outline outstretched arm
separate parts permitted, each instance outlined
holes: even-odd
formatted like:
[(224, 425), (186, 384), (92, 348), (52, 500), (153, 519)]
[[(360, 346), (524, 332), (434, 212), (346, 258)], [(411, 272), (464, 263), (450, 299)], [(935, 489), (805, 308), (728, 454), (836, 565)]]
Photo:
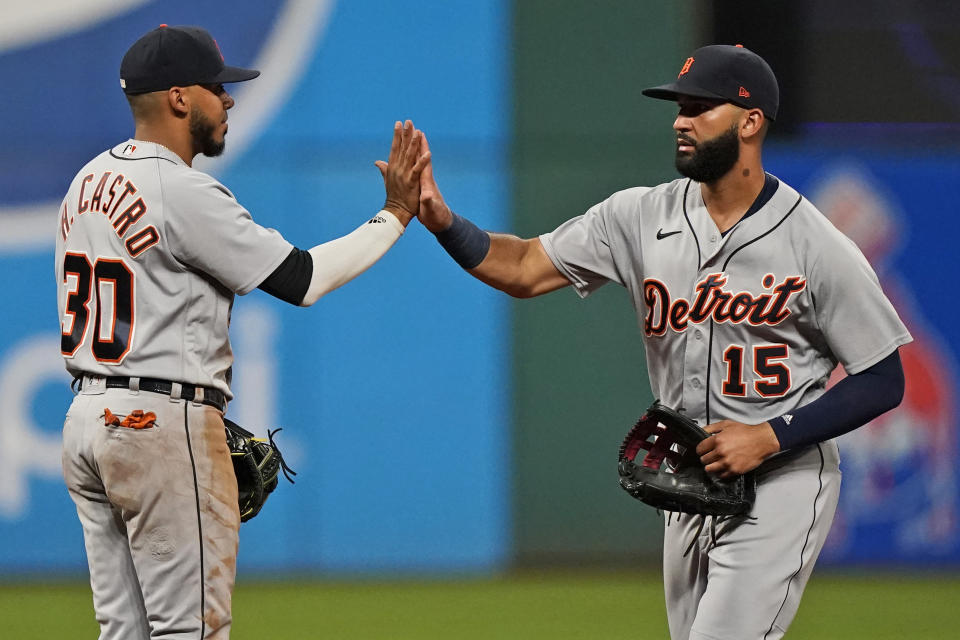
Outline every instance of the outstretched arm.
[[(440, 243), (457, 262), (472, 275), (487, 284), (516, 297), (524, 298), (537, 296), (569, 285), (570, 281), (554, 266), (538, 238), (524, 239), (509, 234), (489, 233), (480, 229), (468, 220), (453, 213), (445, 202), (434, 178), (432, 161), (420, 172), (420, 206), (418, 218), (427, 229), (434, 233)], [(430, 154), (425, 134), (422, 138), (422, 153)]]

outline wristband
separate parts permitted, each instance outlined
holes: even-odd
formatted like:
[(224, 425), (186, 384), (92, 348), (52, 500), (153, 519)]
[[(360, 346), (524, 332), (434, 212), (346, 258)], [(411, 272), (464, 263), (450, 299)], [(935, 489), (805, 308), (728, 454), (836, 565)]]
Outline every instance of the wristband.
[(434, 234), (440, 244), (455, 261), (463, 268), (469, 270), (479, 265), (489, 252), (490, 244), (490, 235), (466, 219), (452, 212), (453, 221), (449, 228)]

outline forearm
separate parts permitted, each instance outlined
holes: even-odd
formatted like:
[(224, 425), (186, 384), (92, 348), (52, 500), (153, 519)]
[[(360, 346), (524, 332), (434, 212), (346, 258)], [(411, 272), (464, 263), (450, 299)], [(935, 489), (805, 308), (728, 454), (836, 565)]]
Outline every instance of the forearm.
[(898, 405), (903, 397), (905, 381), (898, 351), (894, 351), (891, 355), (865, 371), (842, 380), (813, 402), (786, 415), (768, 421), (780, 443), (781, 450), (792, 449), (837, 437), (857, 428)]
[(383, 256), (404, 232), (404, 226), (392, 212), (382, 210), (373, 218), (349, 234), (314, 247), (308, 251), (312, 258), (313, 266), (309, 286), (299, 306), (309, 306), (316, 302), (319, 298), (356, 277), (367, 269)]
[(490, 241), (490, 249), (482, 262), (467, 272), (486, 284), (515, 297), (522, 298), (532, 297), (539, 294), (533, 288), (532, 283), (524, 281), (524, 263), (529, 250), (529, 241), (512, 235), (496, 233), (489, 233)]
[(447, 228), (434, 234), (438, 241), (455, 261), (472, 275), (486, 284), (515, 297), (525, 298), (542, 294), (570, 284), (552, 264), (537, 239), (523, 239), (513, 235), (483, 231), (471, 222), (454, 214), (452, 224)]

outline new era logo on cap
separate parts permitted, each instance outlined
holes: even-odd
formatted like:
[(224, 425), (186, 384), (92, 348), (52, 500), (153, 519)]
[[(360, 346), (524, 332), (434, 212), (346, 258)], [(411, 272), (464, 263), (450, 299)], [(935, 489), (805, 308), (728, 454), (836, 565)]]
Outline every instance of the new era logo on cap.
[(749, 98), (751, 94), (750, 93), (747, 89), (742, 86), (739, 89), (739, 94), (738, 92), (739, 97)]

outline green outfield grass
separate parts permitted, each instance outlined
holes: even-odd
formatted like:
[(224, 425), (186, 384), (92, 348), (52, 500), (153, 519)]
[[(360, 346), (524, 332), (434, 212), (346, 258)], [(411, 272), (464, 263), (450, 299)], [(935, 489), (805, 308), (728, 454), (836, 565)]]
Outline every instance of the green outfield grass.
[[(668, 638), (659, 578), (652, 574), (546, 572), (482, 580), (402, 582), (332, 582), (320, 581), (252, 582), (241, 580), (236, 589), (233, 640), (389, 639), (393, 640), (472, 639), (645, 639)], [(960, 577), (945, 576), (909, 577), (897, 574), (869, 574), (849, 576), (820, 572), (810, 584), (799, 614), (787, 638), (794, 640), (833, 640), (954, 639), (960, 637)], [(98, 635), (87, 584), (33, 583), (0, 585), (0, 637), (12, 640), (94, 639)]]

